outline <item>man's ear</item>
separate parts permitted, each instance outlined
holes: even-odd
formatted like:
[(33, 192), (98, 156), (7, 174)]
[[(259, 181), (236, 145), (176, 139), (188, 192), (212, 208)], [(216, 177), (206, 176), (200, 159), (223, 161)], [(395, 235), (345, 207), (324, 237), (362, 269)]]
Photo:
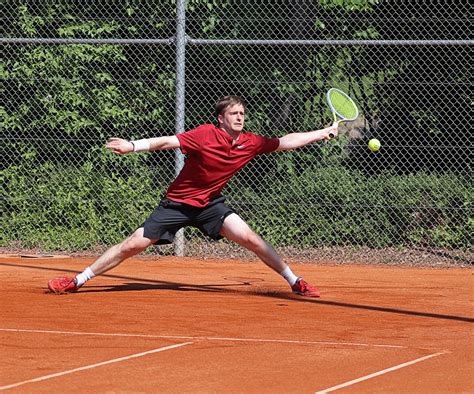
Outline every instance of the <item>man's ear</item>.
[(223, 117), (220, 113), (217, 117), (218, 122), (219, 126), (223, 123)]

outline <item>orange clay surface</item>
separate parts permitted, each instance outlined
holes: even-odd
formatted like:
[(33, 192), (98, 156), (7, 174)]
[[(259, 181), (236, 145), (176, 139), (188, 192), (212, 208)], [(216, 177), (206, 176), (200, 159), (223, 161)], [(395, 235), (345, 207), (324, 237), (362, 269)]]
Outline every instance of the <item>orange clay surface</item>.
[(291, 263), (294, 272), (320, 288), (323, 296), (319, 299), (309, 299), (291, 294), (285, 281), (261, 263), (168, 257), (131, 259), (103, 276), (93, 279), (76, 294), (58, 295), (45, 293), (48, 278), (80, 272), (92, 262), (93, 258), (25, 258), (3, 255), (0, 259), (1, 322), (0, 391), (20, 393), (139, 393), (304, 393), (327, 392), (356, 393), (474, 393), (473, 271), (469, 269), (420, 269), (374, 266), (339, 266)]

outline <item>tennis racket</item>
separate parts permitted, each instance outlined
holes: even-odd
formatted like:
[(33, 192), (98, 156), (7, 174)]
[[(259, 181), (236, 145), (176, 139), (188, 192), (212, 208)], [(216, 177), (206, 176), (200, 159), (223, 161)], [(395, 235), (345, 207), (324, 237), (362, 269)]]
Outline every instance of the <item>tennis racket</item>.
[[(327, 102), (333, 114), (334, 118), (334, 122), (341, 122), (352, 121), (357, 119), (359, 112), (357, 107), (354, 101), (345, 93), (339, 89), (335, 88), (332, 88), (327, 91), (326, 98)], [(336, 136), (332, 133), (329, 134), (330, 138), (334, 138)]]

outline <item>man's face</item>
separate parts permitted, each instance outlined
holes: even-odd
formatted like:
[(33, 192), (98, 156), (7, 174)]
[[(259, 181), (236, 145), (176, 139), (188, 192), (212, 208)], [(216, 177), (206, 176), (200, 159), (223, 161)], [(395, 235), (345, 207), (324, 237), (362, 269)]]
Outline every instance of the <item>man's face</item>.
[(220, 127), (224, 129), (230, 133), (239, 133), (243, 130), (245, 118), (245, 111), (243, 105), (239, 104), (235, 104), (230, 106), (225, 110), (223, 114), (218, 115), (218, 119)]

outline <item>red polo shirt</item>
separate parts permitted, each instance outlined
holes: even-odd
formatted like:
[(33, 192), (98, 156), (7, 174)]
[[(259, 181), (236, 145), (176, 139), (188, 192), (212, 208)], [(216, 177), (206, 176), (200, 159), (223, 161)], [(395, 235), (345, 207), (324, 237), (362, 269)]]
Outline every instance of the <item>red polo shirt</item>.
[(169, 187), (165, 197), (175, 201), (198, 207), (205, 207), (214, 198), (220, 195), (222, 190), (233, 175), (242, 168), (257, 155), (275, 151), (279, 145), (279, 138), (268, 138), (248, 132), (240, 134), (234, 143), (232, 138), (226, 131), (211, 124), (205, 124), (192, 130), (176, 135), (180, 142), (180, 148), (183, 153), (188, 155), (183, 168), (177, 177)]

